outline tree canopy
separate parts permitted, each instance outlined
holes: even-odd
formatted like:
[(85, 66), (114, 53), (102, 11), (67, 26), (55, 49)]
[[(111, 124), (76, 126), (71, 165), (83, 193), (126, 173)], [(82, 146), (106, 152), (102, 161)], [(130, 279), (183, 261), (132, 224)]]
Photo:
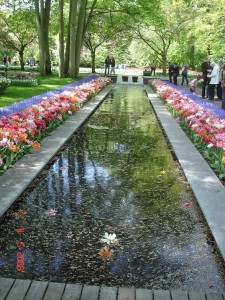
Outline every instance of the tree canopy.
[(92, 72), (95, 72), (96, 59), (103, 63), (103, 55), (112, 53), (116, 57), (118, 62), (123, 62), (144, 66), (149, 65), (153, 60), (165, 71), (169, 61), (177, 61), (180, 65), (187, 63), (195, 70), (207, 54), (212, 54), (215, 60), (223, 58), (225, 50), (223, 39), (225, 34), (223, 9), (225, 0), (153, 0), (149, 1), (143, 0), (62, 0), (57, 1), (51, 0), (0, 0), (3, 9), (0, 18), (1, 29), (0, 34), (0, 42), (4, 49), (18, 52), (22, 69), (24, 64), (23, 58), (25, 50), (34, 45), (38, 48), (37, 59), (39, 63), (39, 70), (42, 75), (51, 74), (52, 58), (52, 52), (57, 53), (59, 64), (59, 76), (66, 76), (75, 77), (79, 75), (79, 69), (83, 53), (86, 53), (86, 58), (92, 66)]

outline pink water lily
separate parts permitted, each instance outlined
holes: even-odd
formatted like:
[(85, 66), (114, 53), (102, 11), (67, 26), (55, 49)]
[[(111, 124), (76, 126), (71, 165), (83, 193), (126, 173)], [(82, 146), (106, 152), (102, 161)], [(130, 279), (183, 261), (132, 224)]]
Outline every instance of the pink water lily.
[(46, 211), (46, 214), (49, 216), (55, 216), (57, 214), (57, 210), (55, 209), (50, 209)]

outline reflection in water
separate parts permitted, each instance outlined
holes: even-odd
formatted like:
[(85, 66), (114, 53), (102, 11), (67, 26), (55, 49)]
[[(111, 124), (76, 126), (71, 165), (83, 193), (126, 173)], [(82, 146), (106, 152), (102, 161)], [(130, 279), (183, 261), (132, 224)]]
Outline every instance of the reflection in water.
[[(207, 243), (207, 231), (195, 211), (194, 205), (187, 208), (182, 207), (183, 203), (192, 201), (192, 196), (180, 170), (175, 164), (170, 153), (153, 112), (141, 88), (136, 86), (118, 86), (113, 93), (109, 96), (87, 123), (75, 136), (63, 153), (59, 155), (49, 170), (45, 170), (40, 178), (29, 190), (17, 207), (27, 213), (23, 218), (11, 211), (1, 226), (0, 263), (0, 275), (9, 277), (39, 279), (97, 284), (144, 287), (155, 289), (177, 289), (221, 291), (225, 288), (221, 264)], [(98, 254), (104, 245), (100, 240), (105, 232), (117, 234), (118, 243), (109, 246), (114, 250), (112, 258), (104, 261)], [(25, 252), (25, 272), (16, 271), (16, 244), (22, 241), (26, 244), (21, 251)], [(25, 228), (24, 233), (18, 234), (16, 230), (21, 227)]]

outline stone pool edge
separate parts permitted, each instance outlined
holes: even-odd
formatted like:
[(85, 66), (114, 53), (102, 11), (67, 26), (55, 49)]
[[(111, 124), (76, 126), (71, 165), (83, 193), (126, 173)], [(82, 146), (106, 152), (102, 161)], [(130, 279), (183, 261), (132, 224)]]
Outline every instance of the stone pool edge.
[(169, 140), (172, 147), (190, 185), (206, 221), (215, 240), (218, 248), (225, 262), (225, 226), (224, 222), (225, 204), (225, 188), (199, 152), (180, 127), (167, 109), (166, 109), (157, 95), (149, 86), (145, 85), (144, 88), (148, 98)]
[(6, 171), (0, 178), (0, 217), (1, 219), (10, 207), (25, 190), (34, 179), (43, 169), (77, 130), (96, 110), (114, 87), (115, 85), (111, 84), (104, 88), (101, 92), (88, 102), (65, 122), (56, 129), (48, 136), (43, 140), (42, 140), (40, 149), (34, 150), (20, 159), (13, 167), (13, 168)]

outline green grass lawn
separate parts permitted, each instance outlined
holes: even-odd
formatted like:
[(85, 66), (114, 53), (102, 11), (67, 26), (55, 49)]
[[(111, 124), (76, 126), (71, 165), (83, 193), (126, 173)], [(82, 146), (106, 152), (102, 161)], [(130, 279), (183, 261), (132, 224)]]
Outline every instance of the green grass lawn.
[(50, 75), (52, 76), (43, 77), (39, 77), (40, 81), (40, 84), (36, 86), (32, 87), (24, 87), (10, 86), (7, 88), (2, 96), (0, 96), (0, 108), (4, 108), (3, 107), (12, 105), (13, 103), (21, 101), (31, 97), (37, 95), (59, 88), (62, 86), (69, 84), (78, 80), (82, 78), (75, 79), (69, 78), (60, 78), (56, 75)]

